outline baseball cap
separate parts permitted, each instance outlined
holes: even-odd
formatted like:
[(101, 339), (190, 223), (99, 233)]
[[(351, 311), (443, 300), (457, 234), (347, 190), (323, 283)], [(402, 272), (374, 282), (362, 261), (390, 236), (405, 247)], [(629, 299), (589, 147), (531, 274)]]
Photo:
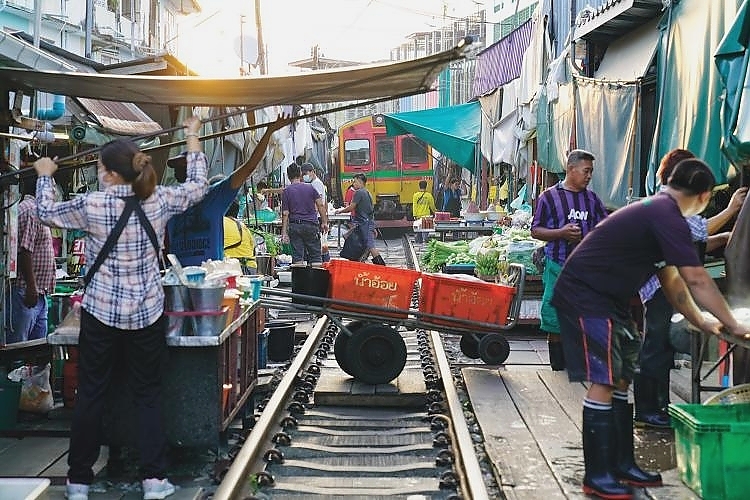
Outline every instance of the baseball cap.
[(179, 155), (172, 157), (167, 160), (167, 166), (174, 168), (180, 166), (186, 166), (186, 159), (187, 151), (182, 151)]
[(307, 172), (314, 171), (314, 166), (310, 163), (303, 163), (300, 168), (301, 168), (301, 172)]

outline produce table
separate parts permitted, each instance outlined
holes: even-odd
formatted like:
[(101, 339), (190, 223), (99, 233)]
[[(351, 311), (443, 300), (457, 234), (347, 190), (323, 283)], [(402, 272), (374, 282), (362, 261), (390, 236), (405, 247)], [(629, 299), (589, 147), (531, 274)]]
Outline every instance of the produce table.
[(434, 221), (434, 232), (439, 235), (441, 241), (445, 241), (449, 232), (452, 239), (470, 239), (480, 235), (486, 235), (493, 234), (496, 223), (494, 221), (472, 222), (468, 222), (461, 220), (452, 222)]
[[(214, 336), (167, 336), (168, 358), (164, 368), (163, 395), (163, 409), (168, 442), (174, 446), (216, 448), (220, 444), (221, 434), (242, 409), (257, 382), (257, 336), (265, 326), (265, 310), (256, 302), (243, 307), (231, 324)], [(105, 445), (127, 446), (135, 442), (136, 428), (131, 394), (123, 376), (116, 376), (108, 394), (107, 412), (104, 423)], [(61, 327), (47, 337), (49, 345), (76, 346), (78, 342), (78, 331), (67, 327)], [(125, 370), (116, 370), (116, 374), (123, 375)]]

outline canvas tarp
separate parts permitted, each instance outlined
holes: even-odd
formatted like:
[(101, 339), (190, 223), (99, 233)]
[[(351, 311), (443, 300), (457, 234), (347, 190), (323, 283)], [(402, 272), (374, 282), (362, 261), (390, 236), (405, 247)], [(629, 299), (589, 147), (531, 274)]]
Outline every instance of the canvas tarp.
[[(576, 118), (576, 147), (592, 152), (596, 158), (594, 172), (589, 186), (609, 208), (619, 208), (625, 206), (632, 194), (630, 190), (634, 181), (634, 168), (640, 164), (640, 127), (637, 110), (639, 87), (638, 82), (609, 82), (579, 77), (575, 77), (575, 86), (577, 107)], [(596, 121), (597, 126), (593, 126), (592, 119)]]
[(165, 105), (216, 106), (240, 106), (257, 107), (288, 104), (307, 104), (350, 101), (417, 94), (431, 89), (438, 75), (452, 61), (463, 58), (468, 44), (463, 43), (453, 49), (417, 59), (393, 63), (358, 66), (351, 69), (341, 69), (280, 76), (243, 77), (220, 79), (197, 77), (132, 76), (92, 73), (78, 73), (55, 71), (39, 71), (6, 67), (0, 69), (0, 80), (8, 89), (19, 88), (72, 96), (117, 101)]
[(750, 14), (748, 10), (748, 1), (745, 0), (731, 28), (722, 41), (715, 53), (715, 62), (719, 72), (724, 89), (724, 99), (722, 105), (722, 132), (723, 138), (722, 149), (731, 163), (737, 166), (746, 166), (750, 160), (750, 104), (748, 91), (746, 87), (748, 80), (748, 45), (750, 33)]
[(481, 124), (481, 111), (479, 101), (469, 103), (440, 108), (409, 112), (389, 114), (385, 115), (386, 130), (387, 134), (392, 136), (406, 134), (412, 134), (419, 138), (444, 155), (471, 172), (475, 172), (476, 152)]
[(560, 85), (557, 99), (549, 103), (546, 86), (540, 97), (537, 131), (538, 157), (539, 165), (546, 170), (561, 174), (565, 173), (565, 158), (568, 151), (575, 147), (591, 151), (596, 158), (594, 174), (590, 186), (609, 208), (618, 208), (627, 204), (634, 179), (634, 166), (640, 163), (638, 156), (640, 149), (640, 128), (637, 109), (639, 88), (638, 82), (610, 82), (575, 76), (571, 83)]
[(649, 159), (649, 170), (646, 181), (647, 192), (652, 193), (656, 191), (655, 172), (661, 158), (670, 150), (677, 147), (688, 149), (708, 164), (720, 183), (726, 181), (729, 164), (721, 149), (722, 134), (721, 113), (721, 85), (719, 72), (714, 64), (714, 53), (726, 33), (730, 30), (743, 0), (710, 1), (700, 0), (684, 0), (672, 4), (672, 12), (663, 16), (662, 31), (657, 54), (658, 62), (657, 95), (658, 110), (656, 132)]

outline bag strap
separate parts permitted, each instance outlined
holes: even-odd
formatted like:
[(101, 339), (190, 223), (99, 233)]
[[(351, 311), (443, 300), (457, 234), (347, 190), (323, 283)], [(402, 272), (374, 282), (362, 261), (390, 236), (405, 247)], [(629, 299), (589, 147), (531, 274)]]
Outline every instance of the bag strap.
[(135, 204), (135, 211), (142, 225), (153, 245), (160, 265), (160, 270), (165, 268), (161, 254), (161, 250), (156, 233), (152, 225), (146, 216), (140, 203)]
[(94, 262), (87, 272), (83, 280), (86, 287), (104, 261), (110, 254), (116, 242), (119, 238), (131, 214), (135, 211), (142, 225), (153, 245), (155, 249), (161, 265), (160, 248), (156, 234), (153, 227), (146, 217), (145, 213), (140, 205), (139, 199), (135, 196), (124, 197), (125, 202), (125, 206), (122, 213), (115, 226), (108, 237)]
[(110, 233), (108, 237), (94, 262), (87, 272), (83, 280), (85, 286), (87, 286), (96, 272), (110, 253), (115, 243), (121, 234), (130, 216), (135, 209), (138, 201), (135, 196), (125, 198), (125, 206), (121, 215), (113, 229)]

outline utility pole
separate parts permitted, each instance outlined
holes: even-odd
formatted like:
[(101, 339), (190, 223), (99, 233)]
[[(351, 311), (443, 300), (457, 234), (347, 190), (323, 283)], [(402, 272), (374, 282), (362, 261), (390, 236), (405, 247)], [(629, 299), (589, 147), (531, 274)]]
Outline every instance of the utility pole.
[(266, 63), (266, 54), (263, 39), (261, 8), (261, 0), (255, 0), (255, 12), (257, 33), (258, 51), (258, 64), (261, 76), (267, 74)]

